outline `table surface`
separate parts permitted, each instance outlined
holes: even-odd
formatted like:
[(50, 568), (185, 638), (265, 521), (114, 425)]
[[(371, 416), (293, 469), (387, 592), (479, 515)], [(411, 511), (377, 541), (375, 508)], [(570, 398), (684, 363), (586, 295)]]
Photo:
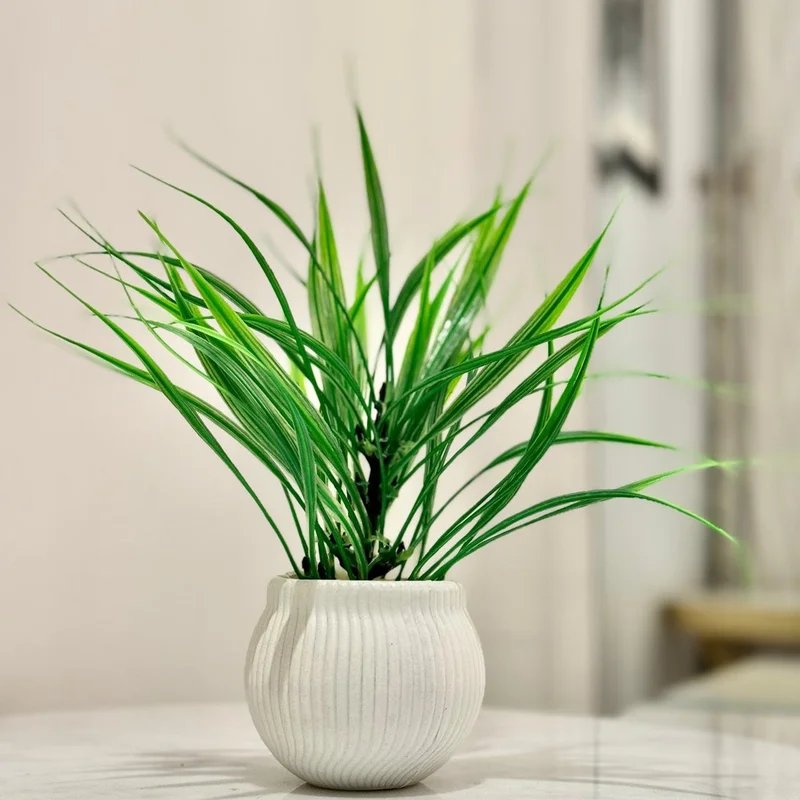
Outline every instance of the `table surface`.
[[(523, 798), (618, 800), (729, 798), (737, 800), (794, 800), (800, 797), (800, 748), (726, 733), (724, 729), (696, 730), (646, 724), (626, 720), (560, 716), (485, 709), (469, 742), (446, 766), (419, 785), (402, 791), (352, 796), (378, 797)], [(82, 800), (132, 798), (146, 800), (225, 800), (229, 798), (347, 797), (347, 793), (330, 793), (302, 784), (274, 761), (257, 738), (244, 704), (206, 704), (160, 706), (0, 717), (0, 797), (16, 800)]]

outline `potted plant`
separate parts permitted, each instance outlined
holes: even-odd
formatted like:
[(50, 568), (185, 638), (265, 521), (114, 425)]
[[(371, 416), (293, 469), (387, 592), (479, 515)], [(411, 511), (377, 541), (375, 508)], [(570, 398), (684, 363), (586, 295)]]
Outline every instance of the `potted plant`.
[[(483, 655), (459, 584), (446, 580), (454, 565), (502, 537), (550, 517), (616, 498), (642, 500), (667, 506), (727, 536), (709, 520), (645, 491), (678, 469), (608, 490), (575, 490), (511, 511), (505, 510), (551, 447), (566, 443), (599, 441), (635, 446), (666, 447), (660, 443), (610, 432), (566, 430), (565, 424), (586, 377), (594, 347), (608, 332), (651, 311), (635, 299), (645, 283), (616, 300), (600, 296), (594, 311), (567, 320), (565, 312), (589, 270), (604, 234), (600, 235), (502, 347), (487, 350), (476, 324), (530, 185), (507, 201), (498, 197), (486, 211), (445, 231), (397, 285), (380, 179), (361, 114), (357, 114), (371, 234), (371, 266), (359, 266), (355, 290), (347, 293), (325, 191), (318, 181), (314, 232), (309, 234), (273, 199), (197, 155), (202, 162), (246, 191), (298, 240), (306, 255), (309, 330), (300, 323), (269, 260), (235, 219), (202, 197), (162, 180), (230, 229), (261, 270), (280, 307), (280, 317), (271, 316), (221, 276), (189, 260), (152, 218), (140, 214), (161, 245), (153, 251), (120, 250), (90, 224), (74, 222), (93, 243), (90, 251), (72, 258), (119, 284), (132, 310), (127, 319), (148, 336), (149, 347), (119, 318), (96, 309), (41, 264), (40, 269), (108, 327), (131, 351), (130, 361), (45, 328), (114, 370), (163, 394), (245, 488), (286, 553), (291, 572), (273, 579), (247, 655), (246, 690), (253, 722), (274, 756), (297, 776), (319, 786), (340, 789), (378, 789), (413, 785), (440, 766), (469, 731), (479, 710), (484, 688)], [(441, 479), (465, 451), (485, 448), (496, 423), (521, 403), (534, 404), (535, 411), (518, 444), (488, 456), (484, 467), (445, 500), (436, 493)], [(278, 480), (294, 523), (288, 531), (280, 526), (219, 441), (220, 430), (248, 451)], [(217, 390), (217, 406), (175, 382), (156, 361), (154, 348), (187, 365)], [(365, 313), (373, 297), (381, 318), (381, 338), (369, 348)], [(390, 513), (403, 490), (411, 494), (400, 518)], [(475, 492), (475, 479), (488, 473), (496, 475), (489, 489)], [(109, 256), (114, 269), (104, 269), (87, 259), (94, 255)]]

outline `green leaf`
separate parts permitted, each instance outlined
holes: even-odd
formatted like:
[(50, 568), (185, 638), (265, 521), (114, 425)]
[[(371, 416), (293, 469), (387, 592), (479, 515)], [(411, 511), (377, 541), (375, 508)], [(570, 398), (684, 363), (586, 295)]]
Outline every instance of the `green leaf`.
[(605, 234), (605, 229), (555, 289), (506, 344), (510, 356), (497, 361), (480, 370), (473, 381), (456, 400), (448, 410), (449, 415), (458, 416), (485, 396), (494, 388), (519, 364), (528, 351), (523, 345), (549, 330), (559, 318), (585, 277)]
[[(297, 340), (299, 349), (307, 366), (310, 369), (300, 338), (299, 330), (285, 294), (274, 272), (261, 252), (252, 239), (240, 225), (231, 217), (208, 201), (197, 195), (174, 184), (168, 182), (140, 168), (136, 168), (139, 172), (203, 205), (225, 221), (236, 233), (250, 251), (269, 283), (279, 303), (285, 318)], [(184, 268), (191, 263), (184, 260)], [(196, 269), (195, 274), (201, 274)]]
[(274, 215), (297, 239), (310, 254), (312, 251), (312, 245), (292, 216), (278, 203), (262, 192), (254, 188), (225, 170), (220, 166), (205, 157), (181, 140), (176, 140), (179, 146), (191, 156), (221, 176), (232, 182), (252, 195)]
[(456, 287), (448, 310), (443, 320), (439, 335), (434, 343), (426, 374), (435, 374), (451, 365), (467, 339), (476, 315), (485, 304), (486, 295), (495, 277), (502, 254), (513, 230), (520, 211), (530, 189), (530, 183), (526, 183), (496, 227), (492, 227), (493, 218), (489, 216), (479, 229), (479, 235), (474, 245), (463, 274)]
[(365, 281), (363, 269), (363, 260), (359, 260), (356, 279), (356, 284), (353, 304), (349, 310), (349, 316), (352, 321), (354, 331), (362, 349), (365, 353), (368, 347), (367, 330), (367, 324), (366, 299), (369, 291), (374, 284), (377, 276), (373, 276), (369, 281)]
[[(308, 284), (309, 307), (314, 334), (345, 363), (358, 384), (362, 382), (365, 366), (358, 358), (358, 348), (361, 343), (350, 338), (359, 336), (354, 322), (348, 315), (344, 286), (334, 232), (322, 182), (318, 186), (318, 215), (316, 245), (316, 257), (311, 259)], [(342, 400), (334, 394), (331, 400), (337, 404)], [(353, 419), (347, 428), (356, 423)]]
[(317, 486), (316, 463), (309, 433), (303, 420), (296, 408), (292, 407), (292, 412), (297, 438), (298, 457), (301, 470), (303, 494), (305, 499), (305, 510), (307, 519), (310, 569), (312, 577), (320, 578), (317, 563), (317, 532), (316, 528)]
[[(361, 112), (357, 109), (357, 115), (367, 199), (371, 223), (371, 235), (376, 273), (384, 319), (387, 329), (391, 323), (390, 288), (390, 248), (384, 198), (380, 180), (372, 149)], [(387, 340), (385, 350), (387, 365), (387, 378), (391, 383), (393, 369), (392, 342)]]
[(433, 256), (431, 252), (428, 259), (423, 277), (420, 298), (420, 304), (416, 322), (408, 342), (397, 383), (397, 392), (402, 393), (406, 386), (414, 384), (423, 366), (433, 325), (436, 318), (437, 310), (436, 306), (431, 307), (430, 288), (430, 282), (433, 265)]
[(393, 341), (408, 309), (421, 285), (429, 260), (434, 268), (457, 246), (478, 228), (491, 219), (497, 212), (500, 206), (496, 205), (465, 223), (453, 226), (444, 236), (437, 240), (429, 251), (422, 257), (409, 274), (401, 288), (392, 309), (391, 319), (387, 331), (389, 340)]
[[(738, 545), (738, 541), (728, 532), (708, 519), (680, 505), (662, 498), (633, 491), (620, 490), (598, 490), (570, 493), (530, 507), (516, 516), (525, 521), (510, 527), (507, 519), (488, 535), (470, 543), (469, 547), (457, 553), (434, 571), (427, 573), (419, 579), (441, 580), (455, 564), (484, 547), (505, 536), (555, 516), (602, 502), (617, 499), (628, 499), (644, 501), (668, 508), (699, 523), (722, 536), (732, 543)], [(534, 514), (555, 506), (555, 510)]]

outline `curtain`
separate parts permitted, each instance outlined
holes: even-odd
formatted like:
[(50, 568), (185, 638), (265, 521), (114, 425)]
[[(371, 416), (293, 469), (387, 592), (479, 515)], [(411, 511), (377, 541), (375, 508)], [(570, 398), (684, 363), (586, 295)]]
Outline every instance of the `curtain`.
[(713, 256), (710, 260), (709, 294), (727, 300), (727, 311), (710, 324), (709, 373), (715, 381), (739, 387), (736, 392), (719, 392), (711, 405), (712, 444), (718, 456), (743, 455), (754, 463), (738, 478), (717, 477), (711, 486), (712, 503), (723, 520), (747, 545), (744, 566), (733, 560), (729, 549), (717, 551), (715, 576), (724, 582), (752, 582), (756, 587), (775, 590), (800, 588), (800, 494), (797, 490), (800, 443), (800, 333), (796, 318), (800, 294), (800, 92), (800, 6), (792, 0), (767, 0), (758, 2), (720, 3), (719, 168), (712, 186)]

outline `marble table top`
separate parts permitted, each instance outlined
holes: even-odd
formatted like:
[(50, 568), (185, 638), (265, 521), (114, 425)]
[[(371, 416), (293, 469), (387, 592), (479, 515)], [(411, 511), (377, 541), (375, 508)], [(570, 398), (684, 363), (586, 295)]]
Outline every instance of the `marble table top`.
[[(485, 709), (470, 741), (445, 767), (418, 786), (394, 792), (351, 795), (369, 798), (390, 797), (507, 798), (517, 800), (528, 798), (585, 800), (688, 800), (718, 798), (737, 800), (794, 800), (800, 797), (800, 747), (713, 731), (647, 724), (627, 720), (561, 716)], [(135, 798), (142, 800), (222, 800), (233, 798), (345, 797), (349, 794), (325, 792), (300, 783), (272, 759), (257, 737), (244, 704), (206, 704), (158, 706), (0, 717), (0, 797), (16, 800), (81, 800)]]

